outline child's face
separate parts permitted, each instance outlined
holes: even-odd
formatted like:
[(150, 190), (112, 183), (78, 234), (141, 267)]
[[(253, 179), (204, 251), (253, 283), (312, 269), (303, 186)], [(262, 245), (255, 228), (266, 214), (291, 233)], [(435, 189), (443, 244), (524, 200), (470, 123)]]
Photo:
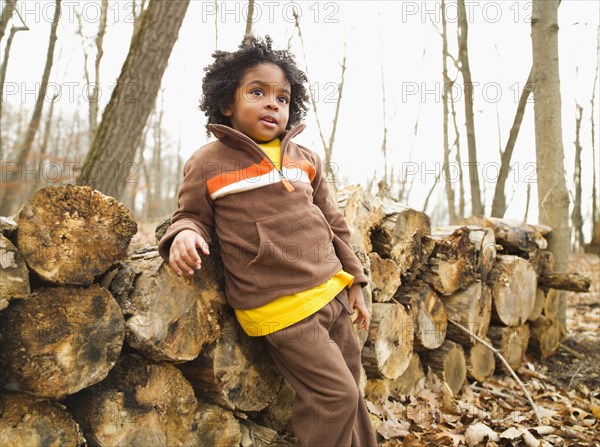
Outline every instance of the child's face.
[(289, 106), (291, 95), (291, 87), (282, 70), (276, 65), (269, 63), (263, 63), (250, 68), (245, 74), (236, 90), (233, 104), (222, 111), (225, 116), (229, 117), (233, 128), (245, 134), (257, 142), (266, 142), (278, 137), (286, 128), (289, 116)]

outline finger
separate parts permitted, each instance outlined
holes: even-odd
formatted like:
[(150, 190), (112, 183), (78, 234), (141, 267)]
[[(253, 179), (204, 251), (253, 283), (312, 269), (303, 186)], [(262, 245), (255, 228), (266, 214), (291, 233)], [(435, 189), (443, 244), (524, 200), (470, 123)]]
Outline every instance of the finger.
[(182, 272), (181, 270), (171, 256), (171, 259), (169, 263), (170, 266), (175, 272), (178, 276), (181, 276)]
[(196, 245), (198, 248), (199, 246), (201, 250), (205, 255), (209, 255), (210, 254), (209, 247), (207, 243), (202, 237), (198, 236), (197, 240), (196, 241)]
[(185, 260), (183, 256), (187, 257), (187, 252), (183, 250), (178, 250), (176, 249), (174, 253), (173, 260), (176, 265), (180, 271), (184, 271), (189, 274), (193, 274), (193, 268), (194, 264), (190, 265), (190, 262)]

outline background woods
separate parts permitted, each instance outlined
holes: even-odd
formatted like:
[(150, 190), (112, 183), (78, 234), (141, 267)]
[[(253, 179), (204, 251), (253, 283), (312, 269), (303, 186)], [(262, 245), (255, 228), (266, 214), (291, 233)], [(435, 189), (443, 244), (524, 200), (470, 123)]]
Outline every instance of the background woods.
[[(181, 308), (161, 308), (160, 294), (176, 284), (152, 249), (131, 250), (154, 242), (154, 227), (174, 210), (184, 161), (207, 140), (204, 115), (198, 110), (203, 70), (214, 50), (234, 50), (248, 36), (271, 34), (276, 47), (290, 49), (309, 78), (308, 127), (296, 140), (318, 152), (353, 230), (359, 256), (371, 274), (374, 329), (361, 337), (371, 413), (384, 422), (377, 430), (386, 440), (408, 438), (409, 428), (428, 422), (410, 416), (410, 402), (401, 398), (424, 376), (437, 397), (415, 394), (452, 414), (482, 385), (495, 383), (485, 391), (513, 405), (515, 389), (491, 377), (512, 368), (532, 380), (550, 380), (525, 361), (527, 352), (552, 364), (560, 349), (569, 349), (566, 329), (580, 331), (598, 341), (599, 307), (596, 281), (590, 294), (568, 295), (563, 289), (585, 291), (583, 280), (566, 272), (598, 272), (600, 248), (598, 110), (600, 47), (600, 4), (586, 1), (472, 2), (461, 0), (382, 2), (297, 2), (153, 0), (39, 1), (1, 0), (0, 31), (0, 216), (19, 216), (19, 225), (29, 238), (16, 241), (12, 220), (0, 219), (2, 268), (15, 276), (3, 277), (0, 315), (9, 333), (29, 324), (23, 314), (51, 309), (50, 316), (78, 328), (69, 342), (90, 368), (70, 370), (48, 395), (40, 392), (45, 383), (27, 383), (31, 393), (58, 400), (84, 389), (69, 405), (91, 415), (78, 423), (86, 433), (120, 411), (109, 402), (119, 402), (118, 381), (132, 379), (149, 384), (148, 397), (166, 384), (184, 397), (164, 396), (153, 416), (127, 414), (127, 423), (148, 428), (146, 442), (154, 435), (152, 418), (169, 417), (171, 410), (186, 415), (185, 425), (222, 426), (221, 445), (276, 445), (274, 431), (285, 433), (290, 392), (268, 368), (254, 369), (263, 355), (238, 334), (222, 305), (218, 260), (211, 260), (208, 277), (181, 286)], [(47, 201), (72, 205), (88, 223), (90, 234), (75, 225), (49, 241), (38, 241), (40, 230), (56, 224)], [(599, 420), (597, 370), (587, 370), (591, 390), (569, 390), (584, 364), (566, 380), (570, 405)], [(88, 259), (86, 278), (55, 277), (53, 246), (81, 239), (65, 258)], [(43, 189), (68, 184), (89, 186), (120, 201), (125, 207), (87, 189)], [(96, 302), (97, 308), (72, 308), (66, 304), (72, 295)], [(557, 436), (583, 443), (585, 430), (570, 432), (563, 426)], [(481, 346), (490, 341), (510, 363), (508, 368)], [(85, 318), (102, 307), (104, 324), (96, 328)], [(185, 444), (191, 435), (174, 426), (164, 429)], [(449, 432), (448, 439), (473, 445), (459, 429)], [(463, 321), (480, 339), (477, 344), (454, 323)], [(210, 315), (201, 330), (189, 322), (197, 315)], [(97, 330), (96, 345), (75, 333)], [(193, 392), (210, 394), (210, 404), (196, 401)], [(406, 325), (414, 328), (410, 339), (397, 340)], [(471, 439), (494, 437), (479, 426)], [(114, 248), (89, 256), (98, 242)], [(587, 428), (593, 425), (582, 412), (574, 417)], [(82, 212), (92, 202), (102, 217)], [(177, 320), (176, 315), (189, 307), (189, 320)], [(24, 397), (15, 398), (22, 407), (35, 405)], [(544, 415), (534, 411), (531, 416), (539, 426)], [(28, 358), (9, 359), (16, 369)], [(388, 363), (382, 353), (389, 349), (395, 356)], [(237, 374), (226, 374), (235, 358)], [(69, 427), (70, 435), (79, 440), (78, 428)], [(52, 324), (34, 331), (48, 335)], [(163, 362), (153, 370), (146, 359)], [(212, 431), (201, 441), (213, 445)], [(247, 369), (248, 381), (235, 381)], [(31, 362), (32, 372), (46, 364)], [(461, 388), (467, 375), (473, 386)], [(202, 304), (193, 299), (203, 289)], [(195, 361), (202, 345), (209, 349)], [(166, 362), (186, 362), (179, 369)], [(120, 267), (105, 272), (117, 260)]]

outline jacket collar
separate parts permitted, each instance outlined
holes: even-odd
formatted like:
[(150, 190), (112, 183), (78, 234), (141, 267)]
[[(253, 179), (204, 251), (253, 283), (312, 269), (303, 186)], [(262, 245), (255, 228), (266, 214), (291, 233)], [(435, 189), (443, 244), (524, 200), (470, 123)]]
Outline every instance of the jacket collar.
[[(241, 150), (251, 149), (263, 154), (256, 142), (246, 135), (236, 130), (229, 126), (220, 124), (211, 124), (209, 127), (211, 131), (221, 142), (234, 149)], [(284, 132), (280, 137), (282, 154), (291, 139), (303, 131), (307, 125), (304, 124), (298, 124), (291, 129)]]

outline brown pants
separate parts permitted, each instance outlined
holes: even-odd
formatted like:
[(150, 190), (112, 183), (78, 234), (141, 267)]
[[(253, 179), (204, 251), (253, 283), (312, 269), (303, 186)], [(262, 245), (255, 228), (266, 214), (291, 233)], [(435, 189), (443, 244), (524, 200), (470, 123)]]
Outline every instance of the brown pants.
[(334, 299), (316, 313), (295, 324), (266, 336), (267, 345), (273, 359), (282, 374), (295, 390), (296, 396), (293, 413), (293, 427), (300, 447), (376, 447), (377, 443), (363, 397), (359, 390), (359, 384), (361, 356), (357, 338), (353, 328), (346, 291), (344, 290)]

